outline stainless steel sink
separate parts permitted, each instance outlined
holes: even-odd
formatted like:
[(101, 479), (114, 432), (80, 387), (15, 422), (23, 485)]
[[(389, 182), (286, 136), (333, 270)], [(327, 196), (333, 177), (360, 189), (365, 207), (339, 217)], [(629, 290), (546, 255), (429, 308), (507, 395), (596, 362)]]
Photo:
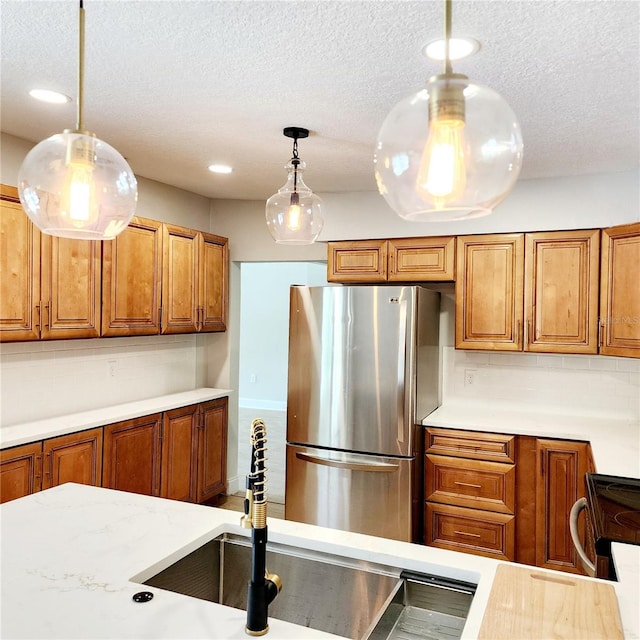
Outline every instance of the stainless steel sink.
[[(437, 618), (439, 624), (447, 615), (446, 623), (453, 632), (448, 635), (409, 635), (408, 638), (458, 638), (473, 596), (473, 585), (464, 597), (451, 584), (439, 585), (425, 575), (421, 584), (416, 577), (406, 577), (400, 569), (269, 542), (267, 553), (267, 569), (279, 575), (283, 583), (283, 590), (269, 607), (269, 617), (282, 620), (356, 640), (406, 637), (392, 634), (411, 626), (424, 630)], [(251, 569), (251, 547), (248, 538), (231, 534), (224, 534), (199, 548), (147, 580), (143, 584), (222, 604), (240, 609), (246, 609), (247, 584)], [(426, 619), (413, 624), (411, 617), (422, 615)]]

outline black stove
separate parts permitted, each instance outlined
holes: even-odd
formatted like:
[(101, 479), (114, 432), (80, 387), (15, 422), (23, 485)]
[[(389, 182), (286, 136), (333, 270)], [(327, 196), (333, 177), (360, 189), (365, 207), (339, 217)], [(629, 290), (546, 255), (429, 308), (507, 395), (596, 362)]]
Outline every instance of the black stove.
[(589, 518), (596, 555), (611, 558), (611, 542), (617, 542), (640, 545), (640, 479), (588, 473), (585, 479), (586, 486)]

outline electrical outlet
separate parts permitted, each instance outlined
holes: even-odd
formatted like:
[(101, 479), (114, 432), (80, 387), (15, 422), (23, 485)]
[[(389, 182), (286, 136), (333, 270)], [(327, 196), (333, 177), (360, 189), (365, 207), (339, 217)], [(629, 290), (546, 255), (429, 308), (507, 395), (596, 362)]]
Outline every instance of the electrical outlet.
[(255, 383), (257, 382), (257, 378), (256, 374), (251, 374), (250, 377), (250, 381), (251, 383)]
[(464, 382), (465, 386), (470, 386), (475, 384), (476, 372), (476, 370), (470, 369), (466, 369), (464, 373)]
[(117, 364), (118, 364), (117, 360), (110, 360), (109, 362), (108, 360), (109, 372), (109, 376), (111, 377), (115, 377), (116, 375)]

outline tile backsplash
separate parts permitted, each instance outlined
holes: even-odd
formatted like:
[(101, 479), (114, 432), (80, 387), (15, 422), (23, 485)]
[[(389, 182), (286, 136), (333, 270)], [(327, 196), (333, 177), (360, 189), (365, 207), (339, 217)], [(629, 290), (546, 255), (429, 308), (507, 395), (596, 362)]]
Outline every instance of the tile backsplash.
[(196, 385), (196, 335), (154, 336), (65, 341), (47, 341), (0, 344), (0, 427), (88, 410), (193, 389)]
[(543, 412), (568, 414), (602, 416), (625, 419), (640, 419), (640, 360), (605, 356), (563, 355), (489, 352), (456, 350), (452, 347), (445, 347), (443, 351), (443, 403), (470, 402), (495, 403)]

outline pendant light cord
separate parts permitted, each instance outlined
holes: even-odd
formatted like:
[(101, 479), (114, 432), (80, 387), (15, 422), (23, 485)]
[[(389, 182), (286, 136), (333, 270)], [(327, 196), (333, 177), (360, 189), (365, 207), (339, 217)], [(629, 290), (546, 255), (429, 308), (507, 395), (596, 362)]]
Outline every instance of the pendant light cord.
[(450, 49), (451, 27), (452, 17), (451, 19), (452, 9), (452, 0), (445, 0), (445, 11), (444, 34), (444, 73), (448, 75), (452, 73), (452, 67), (450, 59)]
[(83, 100), (84, 78), (84, 55), (85, 33), (85, 17), (84, 13), (83, 0), (79, 0), (79, 51), (78, 74), (78, 86), (77, 109), (77, 117), (76, 130), (80, 132), (84, 131), (83, 112)]
[(298, 138), (294, 136), (293, 147), (293, 154), (291, 162), (294, 167), (294, 179), (293, 192), (297, 194), (297, 179), (298, 167), (300, 163), (298, 152)]

